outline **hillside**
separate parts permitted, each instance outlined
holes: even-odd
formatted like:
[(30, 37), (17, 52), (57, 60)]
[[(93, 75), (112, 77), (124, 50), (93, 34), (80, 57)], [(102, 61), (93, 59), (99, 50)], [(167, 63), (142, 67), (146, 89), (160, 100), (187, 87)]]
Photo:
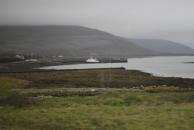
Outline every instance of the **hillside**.
[(63, 55), (65, 57), (87, 57), (93, 54), (99, 56), (103, 56), (108, 57), (106, 56), (129, 57), (138, 56), (153, 55), (157, 55), (158, 53), (149, 50), (134, 44), (126, 39), (98, 30), (77, 26), (0, 26), (0, 53), (3, 54), (11, 53), (12, 54), (37, 54), (43, 56)]
[(163, 53), (179, 54), (182, 55), (180, 54), (187, 55), (191, 55), (193, 54), (194, 56), (194, 49), (191, 48), (182, 44), (166, 40), (154, 39), (128, 39), (131, 41), (135, 44), (145, 48), (148, 48), (154, 51), (160, 52)]

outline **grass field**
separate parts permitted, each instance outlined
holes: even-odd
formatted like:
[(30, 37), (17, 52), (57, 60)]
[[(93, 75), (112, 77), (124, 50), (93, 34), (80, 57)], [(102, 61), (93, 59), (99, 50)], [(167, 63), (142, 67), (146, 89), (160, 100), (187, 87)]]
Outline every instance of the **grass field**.
[(149, 74), (137, 71), (127, 71), (123, 69), (100, 69), (98, 70), (82, 70), (60, 71), (17, 73), (0, 73), (0, 130), (193, 130), (194, 128), (194, 79), (170, 78), (154, 77)]

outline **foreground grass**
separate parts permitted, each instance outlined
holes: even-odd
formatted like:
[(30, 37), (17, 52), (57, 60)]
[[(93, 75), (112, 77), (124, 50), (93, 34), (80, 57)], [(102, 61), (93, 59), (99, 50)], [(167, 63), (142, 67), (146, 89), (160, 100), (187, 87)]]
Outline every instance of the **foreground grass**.
[(9, 109), (1, 111), (1, 127), (2, 130), (28, 130), (32, 129), (37, 130), (65, 130), (63, 129), (72, 130), (117, 130), (143, 130), (147, 129), (152, 130), (193, 130), (193, 112), (194, 107), (190, 105), (183, 106), (177, 105), (172, 107), (166, 106), (155, 107), (147, 106), (148, 107), (142, 106), (127, 107), (97, 106), (91, 106), (89, 107), (81, 106), (78, 108), (59, 108), (37, 109), (31, 109), (15, 110)]
[(143, 130), (147, 129), (152, 130), (192, 130), (194, 127), (194, 93), (190, 92), (182, 93), (173, 92), (169, 93), (156, 93), (136, 92), (112, 90), (95, 96), (89, 97), (88, 96), (84, 97), (75, 96), (67, 97), (39, 98), (39, 106), (26, 107), (18, 109), (10, 107), (5, 107), (0, 109), (0, 129), (5, 130), (33, 130), (31, 129), (40, 130), (92, 130)]

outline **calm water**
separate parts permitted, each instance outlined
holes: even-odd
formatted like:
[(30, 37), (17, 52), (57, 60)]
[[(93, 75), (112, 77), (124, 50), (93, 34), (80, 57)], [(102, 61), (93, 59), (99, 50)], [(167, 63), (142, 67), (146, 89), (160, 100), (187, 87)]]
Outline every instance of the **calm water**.
[(194, 56), (172, 56), (170, 57), (158, 57), (138, 58), (130, 58), (127, 63), (103, 63), (91, 64), (87, 64), (67, 65), (63, 65), (55, 66), (43, 67), (40, 69), (53, 69), (57, 70), (72, 69), (85, 69), (104, 68), (116, 68), (123, 67), (127, 69), (128, 70), (139, 70), (145, 72), (151, 73), (154, 75), (168, 77), (177, 77), (190, 78), (194, 78), (194, 63), (190, 63), (193, 62), (194, 62)]

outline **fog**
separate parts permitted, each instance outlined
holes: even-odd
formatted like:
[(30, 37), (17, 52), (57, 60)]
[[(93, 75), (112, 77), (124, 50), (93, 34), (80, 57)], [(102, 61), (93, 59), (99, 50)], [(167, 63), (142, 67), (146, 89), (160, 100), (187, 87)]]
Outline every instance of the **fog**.
[(140, 38), (165, 39), (174, 41), (182, 43), (190, 46), (194, 48), (194, 8), (194, 0), (0, 0), (0, 24), (3, 25), (79, 25), (88, 27), (95, 28), (109, 32), (118, 35), (130, 38)]

